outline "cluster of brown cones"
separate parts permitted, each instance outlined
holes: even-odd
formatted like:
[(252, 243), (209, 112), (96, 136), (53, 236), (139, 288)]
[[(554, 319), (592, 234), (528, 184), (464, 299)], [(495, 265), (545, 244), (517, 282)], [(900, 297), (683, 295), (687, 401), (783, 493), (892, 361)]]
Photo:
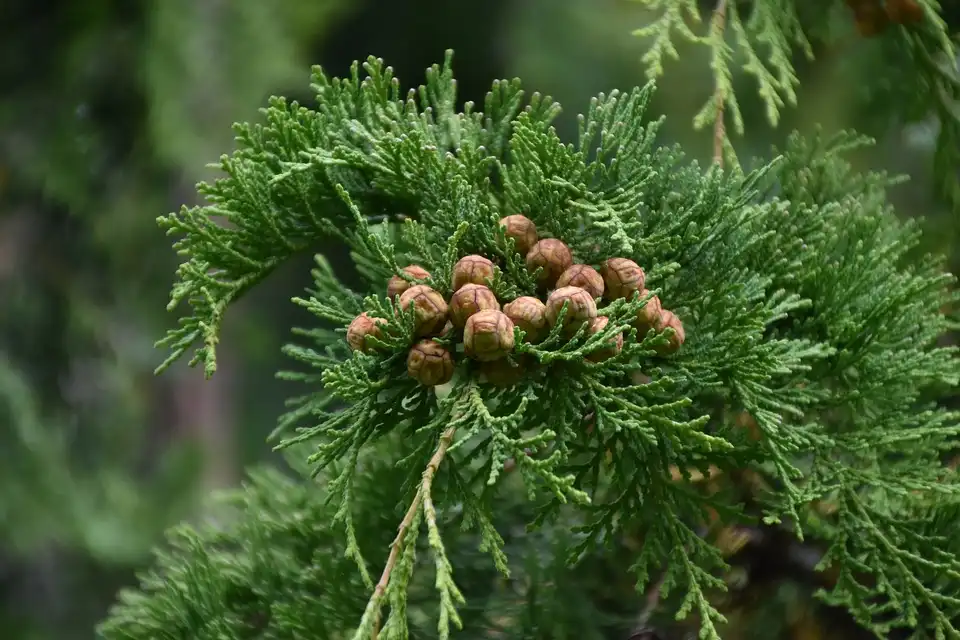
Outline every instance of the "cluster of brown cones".
[[(413, 281), (394, 275), (387, 287), (388, 298), (397, 299), (400, 309), (413, 309), (415, 320), (415, 334), (420, 340), (410, 349), (407, 360), (408, 374), (425, 386), (443, 385), (453, 377), (454, 355), (450, 348), (432, 339), (441, 335), (462, 337), (465, 355), (479, 362), (487, 381), (506, 386), (518, 381), (521, 368), (506, 358), (515, 346), (515, 326), (523, 331), (525, 341), (534, 344), (544, 339), (559, 322), (564, 335), (572, 336), (586, 324), (591, 335), (603, 331), (609, 322), (607, 317), (598, 315), (596, 300), (602, 297), (610, 300), (648, 295), (643, 268), (623, 257), (607, 259), (599, 271), (588, 265), (574, 263), (570, 247), (555, 238), (539, 239), (534, 223), (523, 215), (510, 215), (499, 221), (506, 236), (513, 239), (515, 249), (525, 255), (527, 268), (538, 275), (538, 286), (549, 293), (544, 302), (533, 296), (523, 296), (502, 305), (489, 286), (494, 276), (494, 263), (482, 255), (469, 255), (461, 258), (453, 268), (451, 287), (453, 293), (448, 301), (427, 283), (432, 275), (417, 264), (402, 269)], [(654, 294), (639, 312), (634, 324), (642, 337), (652, 328), (659, 332), (672, 327), (667, 343), (659, 348), (660, 356), (676, 352), (685, 340), (683, 325), (675, 314), (663, 308)], [(347, 341), (353, 350), (368, 351), (367, 336), (379, 336), (381, 326), (386, 320), (362, 313), (349, 325)], [(619, 335), (588, 355), (591, 361), (601, 361), (617, 355), (623, 347), (623, 334)], [(565, 302), (568, 310), (560, 317)]]
[(846, 0), (847, 4), (852, 11), (858, 32), (865, 37), (872, 37), (880, 34), (891, 24), (903, 25), (914, 24), (923, 20), (924, 14), (923, 9), (917, 0)]

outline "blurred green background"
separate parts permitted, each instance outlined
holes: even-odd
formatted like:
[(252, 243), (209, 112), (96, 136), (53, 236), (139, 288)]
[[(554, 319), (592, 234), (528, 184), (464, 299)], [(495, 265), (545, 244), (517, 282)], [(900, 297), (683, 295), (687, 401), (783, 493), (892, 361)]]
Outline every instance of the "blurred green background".
[[(271, 93), (308, 101), (309, 65), (320, 64), (332, 75), (347, 74), (350, 61), (372, 54), (385, 58), (406, 86), (420, 84), (424, 69), (453, 47), (461, 98), (481, 103), (493, 78), (520, 76), (528, 89), (550, 94), (567, 108), (557, 127), (568, 137), (592, 94), (644, 83), (643, 42), (630, 34), (651, 18), (641, 4), (624, 0), (487, 0), (483, 2), (306, 0), (3, 0), (0, 4), (0, 542), (0, 637), (27, 640), (91, 638), (119, 586), (131, 584), (166, 527), (180, 520), (204, 518), (203, 499), (212, 489), (236, 484), (245, 465), (273, 456), (264, 441), (291, 390), (273, 376), (287, 364), (280, 352), (292, 326), (311, 322), (289, 299), (309, 284), (310, 257), (285, 268), (230, 312), (221, 345), (219, 373), (210, 381), (182, 365), (159, 379), (151, 373), (162, 357), (151, 345), (176, 319), (164, 311), (177, 260), (155, 217), (196, 201), (194, 183), (214, 176), (206, 164), (232, 148), (231, 122), (252, 119)], [(863, 167), (909, 173), (914, 179), (892, 195), (903, 216), (926, 216), (930, 248), (950, 253), (954, 269), (960, 258), (956, 217), (934, 200), (929, 166), (936, 124), (903, 124), (884, 96), (882, 44), (857, 37), (851, 24), (838, 24), (839, 44), (818, 49), (815, 63), (797, 59), (802, 85), (799, 108), (788, 111), (779, 130), (769, 127), (750, 78), (736, 80), (747, 123), (747, 137), (733, 139), (741, 159), (766, 153), (792, 129), (855, 127), (882, 140), (880, 145), (857, 159)], [(663, 142), (680, 142), (695, 158), (710, 160), (710, 134), (692, 130), (691, 118), (713, 88), (706, 53), (686, 47), (660, 82), (654, 112), (669, 115)], [(783, 575), (750, 615), (755, 629), (772, 616), (796, 638), (822, 637), (818, 625), (802, 623), (802, 601), (790, 576)], [(955, 32), (960, 20), (960, 2), (942, 3)], [(326, 248), (335, 266), (347, 260), (342, 248)]]

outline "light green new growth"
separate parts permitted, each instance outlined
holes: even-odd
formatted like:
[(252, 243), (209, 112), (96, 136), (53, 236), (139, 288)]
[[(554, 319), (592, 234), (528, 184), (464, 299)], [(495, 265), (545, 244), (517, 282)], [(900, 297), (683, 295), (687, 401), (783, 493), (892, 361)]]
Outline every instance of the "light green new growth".
[[(678, 615), (697, 614), (703, 638), (718, 638), (723, 618), (713, 602), (727, 564), (701, 528), (711, 506), (734, 518), (744, 508), (733, 495), (702, 496), (689, 482), (672, 480), (673, 470), (753, 471), (765, 478), (764, 513), (745, 513), (824, 540), (841, 578), (827, 598), (847, 606), (862, 624), (878, 631), (904, 625), (955, 638), (960, 607), (960, 556), (942, 541), (953, 532), (960, 494), (957, 475), (941, 464), (940, 454), (957, 444), (958, 416), (934, 403), (960, 376), (956, 350), (935, 344), (948, 324), (939, 309), (954, 299), (937, 260), (910, 261), (918, 230), (897, 220), (886, 203), (887, 176), (854, 174), (840, 155), (869, 142), (853, 134), (791, 140), (780, 156), (753, 172), (705, 170), (655, 141), (660, 122), (645, 116), (653, 86), (599, 96), (590, 103), (574, 143), (563, 143), (551, 125), (560, 107), (537, 93), (526, 100), (518, 81), (495, 82), (481, 113), (468, 103), (459, 113), (449, 58), (428, 71), (426, 85), (404, 96), (390, 69), (372, 57), (343, 81), (314, 71), (315, 109), (273, 98), (262, 125), (237, 125), (238, 151), (220, 161), (226, 177), (201, 189), (209, 203), (162, 219), (184, 257), (172, 302), (187, 301), (192, 310), (161, 344), (213, 372), (220, 321), (231, 303), (289, 257), (327, 238), (346, 244), (369, 290), (348, 291), (318, 255), (314, 289), (298, 301), (319, 320), (288, 352), (306, 370), (282, 375), (308, 384), (277, 429), (278, 444), (315, 479), (296, 482), (260, 472), (234, 502), (233, 517), (218, 529), (181, 530), (137, 591), (128, 591), (100, 631), (105, 638), (408, 638), (464, 630), (464, 637), (601, 637), (595, 582), (574, 580), (579, 563), (607, 563), (628, 536), (643, 545), (612, 565), (630, 567), (641, 589), (661, 573)], [(453, 263), (475, 252), (498, 260), (494, 289), (501, 297), (534, 293), (533, 279), (496, 221), (518, 211), (535, 221), (541, 235), (566, 241), (579, 262), (597, 265), (607, 257), (626, 256), (646, 268), (648, 287), (683, 320), (687, 340), (676, 356), (655, 356), (664, 334), (639, 335), (631, 323), (648, 296), (600, 305), (610, 322), (601, 334), (566, 339), (557, 329), (536, 346), (518, 340), (512, 357), (524, 370), (519, 383), (505, 389), (485, 385), (470, 360), (459, 358), (454, 379), (442, 389), (421, 387), (406, 375), (405, 359), (413, 338), (413, 317), (384, 296), (387, 279), (412, 262), (428, 269), (436, 289), (447, 296)], [(342, 331), (361, 310), (385, 320), (375, 354), (349, 352)], [(593, 364), (585, 355), (622, 331), (626, 344), (618, 356)], [(733, 417), (744, 410), (755, 418), (760, 438), (747, 439)], [(827, 500), (838, 508), (826, 517), (814, 508)]]

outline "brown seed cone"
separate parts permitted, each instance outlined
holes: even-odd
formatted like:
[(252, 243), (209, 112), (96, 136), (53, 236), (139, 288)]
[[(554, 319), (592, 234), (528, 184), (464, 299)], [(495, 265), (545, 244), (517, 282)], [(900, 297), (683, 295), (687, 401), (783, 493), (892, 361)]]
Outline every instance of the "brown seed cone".
[(666, 310), (662, 310), (660, 322), (656, 329), (659, 331), (664, 331), (668, 328), (672, 328), (673, 332), (668, 338), (668, 344), (657, 347), (657, 351), (658, 355), (669, 355), (677, 352), (683, 344), (685, 339), (685, 332), (682, 324), (679, 318), (672, 311)]
[(610, 301), (621, 298), (631, 299), (635, 292), (644, 291), (645, 281), (645, 274), (642, 268), (633, 261), (625, 258), (611, 258), (606, 260), (601, 270), (605, 286), (605, 297)]
[(528, 218), (522, 215), (517, 214), (504, 217), (498, 223), (505, 228), (505, 235), (510, 238), (514, 239), (516, 251), (525, 256), (536, 243), (538, 240), (538, 234), (535, 224)]
[(525, 341), (532, 343), (537, 343), (545, 337), (548, 331), (547, 322), (545, 314), (546, 308), (543, 302), (536, 298), (529, 296), (522, 296), (508, 303), (503, 307), (503, 311), (511, 320), (514, 324), (525, 332)]
[(576, 264), (570, 267), (563, 272), (557, 281), (556, 286), (558, 288), (569, 286), (579, 287), (585, 290), (595, 299), (601, 297), (604, 292), (604, 280), (600, 274), (593, 268), (588, 265)]
[(380, 325), (386, 324), (386, 319), (371, 317), (365, 312), (357, 316), (350, 324), (347, 330), (346, 339), (351, 349), (355, 351), (368, 352), (374, 348), (365, 341), (368, 336), (381, 337), (381, 332)]
[[(400, 295), (414, 285), (400, 277), (395, 275), (389, 280), (387, 288), (387, 297), (391, 300)], [(420, 280), (425, 280), (430, 278), (431, 274), (422, 267), (418, 265), (410, 265), (403, 268), (402, 271), (413, 278)]]
[(407, 309), (412, 305), (416, 314), (415, 333), (419, 337), (434, 335), (441, 331), (447, 319), (448, 307), (442, 296), (435, 290), (425, 285), (415, 285), (404, 292), (399, 299), (400, 308)]
[(449, 306), (449, 314), (452, 325), (461, 330), (470, 316), (480, 311), (489, 310), (500, 311), (501, 307), (494, 294), (488, 287), (472, 283), (468, 283), (456, 291), (451, 298)]
[(537, 242), (526, 255), (525, 261), (528, 269), (533, 273), (539, 266), (543, 269), (538, 279), (538, 284), (545, 289), (554, 285), (561, 274), (573, 264), (572, 254), (566, 244), (556, 239), (548, 238)]
[(451, 380), (454, 372), (454, 363), (452, 354), (449, 350), (432, 340), (422, 340), (413, 346), (409, 352), (407, 360), (407, 371), (409, 375), (425, 386), (435, 386), (445, 384)]
[(887, 0), (885, 6), (886, 13), (891, 22), (897, 24), (904, 25), (917, 23), (923, 20), (924, 16), (924, 12), (922, 6), (915, 0)]
[(466, 284), (470, 283), (482, 285), (486, 286), (490, 280), (494, 277), (494, 266), (493, 262), (484, 256), (476, 255), (469, 255), (462, 258), (454, 265), (452, 279), (452, 288), (455, 293), (457, 291)]
[[(657, 295), (653, 295), (647, 302), (645, 306), (638, 311), (636, 320), (634, 324), (638, 332), (637, 336), (638, 340), (642, 340), (650, 329), (658, 327), (661, 320), (662, 306)], [(649, 294), (649, 290), (644, 289), (641, 294), (641, 297), (645, 297)]]
[(481, 362), (490, 362), (505, 357), (514, 347), (515, 343), (513, 322), (501, 311), (488, 310), (479, 312), (469, 317), (465, 325), (463, 340), (466, 354), (471, 357)]
[(597, 316), (597, 308), (594, 300), (587, 291), (578, 287), (563, 287), (555, 290), (548, 297), (545, 314), (548, 323), (551, 327), (556, 326), (561, 311), (565, 303), (569, 303), (563, 321), (563, 329), (565, 333), (571, 334), (579, 330), (584, 322), (588, 322)]
[[(600, 362), (613, 357), (620, 353), (623, 347), (624, 342), (623, 333), (618, 333), (615, 337), (608, 341), (607, 345), (589, 354), (586, 358), (593, 362)], [(609, 318), (605, 316), (599, 316), (590, 321), (589, 332), (591, 336), (604, 331), (609, 323)]]
[(507, 358), (502, 358), (494, 361), (482, 362), (480, 366), (480, 371), (483, 375), (488, 383), (497, 387), (510, 387), (515, 385), (522, 379), (524, 371), (523, 365), (518, 362), (512, 362)]
[(884, 31), (889, 25), (890, 19), (882, 6), (878, 3), (868, 3), (864, 2), (853, 8), (854, 18), (856, 27), (861, 36), (866, 37), (873, 37), (878, 35)]

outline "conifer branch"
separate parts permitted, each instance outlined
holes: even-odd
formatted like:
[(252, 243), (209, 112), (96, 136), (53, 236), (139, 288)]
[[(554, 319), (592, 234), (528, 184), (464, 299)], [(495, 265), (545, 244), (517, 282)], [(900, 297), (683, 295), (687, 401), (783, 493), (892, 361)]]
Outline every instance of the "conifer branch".
[(380, 630), (382, 602), (387, 592), (391, 577), (402, 552), (408, 544), (413, 544), (413, 540), (407, 540), (407, 536), (416, 518), (424, 505), (428, 505), (426, 517), (435, 523), (436, 516), (431, 494), (434, 477), (452, 442), (456, 432), (456, 427), (448, 427), (441, 436), (437, 448), (430, 459), (423, 472), (421, 483), (405, 515), (398, 528), (398, 532), (390, 547), (390, 552), (382, 573), (375, 587), (368, 609), (372, 608), (376, 611), (371, 640), (377, 640)]
[[(723, 168), (724, 147), (726, 140), (725, 116), (724, 112), (726, 98), (725, 87), (717, 77), (715, 89), (715, 104), (716, 112), (714, 124), (713, 143), (713, 161), (718, 167)], [(713, 19), (713, 29), (715, 33), (719, 33), (722, 39), (725, 35), (727, 0), (718, 0)]]
[[(960, 615), (960, 598), (937, 595), (938, 575), (960, 575), (956, 549), (923, 558), (923, 548), (952, 534), (957, 486), (944, 486), (939, 453), (956, 444), (960, 415), (924, 403), (960, 380), (957, 349), (937, 347), (937, 337), (950, 326), (941, 313), (951, 281), (936, 260), (910, 260), (920, 232), (892, 215), (885, 194), (893, 179), (855, 173), (840, 155), (866, 142), (854, 134), (792, 139), (776, 160), (753, 172), (709, 171), (655, 142), (658, 125), (644, 114), (653, 86), (598, 96), (581, 119), (577, 143), (565, 144), (551, 125), (560, 107), (535, 93), (524, 108), (518, 82), (495, 83), (481, 114), (470, 105), (458, 114), (450, 58), (428, 72), (427, 86), (403, 97), (390, 69), (374, 58), (343, 81), (316, 73), (317, 112), (274, 100), (263, 127), (240, 126), (241, 149), (227, 165), (231, 176), (206, 190), (212, 206), (173, 217), (186, 261), (174, 297), (191, 300), (194, 309), (170, 344), (212, 364), (218, 322), (240, 290), (324, 233), (344, 242), (364, 280), (367, 296), (344, 289), (324, 260), (317, 263), (315, 288), (300, 303), (327, 327), (300, 333), (309, 345), (287, 349), (308, 371), (284, 376), (310, 385), (282, 422), (282, 447), (296, 456), (305, 475), (325, 478), (320, 492), (308, 481), (299, 492), (282, 480), (257, 481), (240, 494), (241, 522), (225, 532), (182, 532), (137, 593), (126, 595), (106, 626), (105, 640), (152, 640), (158, 637), (245, 637), (252, 627), (274, 637), (405, 637), (439, 611), (439, 636), (445, 638), (463, 600), (451, 574), (477, 568), (475, 550), (489, 554), (501, 575), (527, 570), (531, 593), (542, 584), (542, 552), (550, 546), (552, 579), (569, 574), (563, 562), (596, 555), (628, 531), (644, 538), (632, 570), (642, 590), (664, 569), (663, 595), (681, 591), (680, 615), (697, 610), (703, 637), (715, 638), (721, 614), (711, 596), (723, 587), (724, 553), (700, 536), (704, 513), (740, 513), (739, 498), (692, 487), (691, 480), (763, 473), (770, 479), (758, 489), (767, 520), (788, 518), (801, 534), (832, 541), (831, 563), (851, 577), (833, 595), (869, 625), (893, 599), (907, 612), (924, 610), (930, 630)], [(491, 284), (494, 297), (536, 293), (536, 276), (497, 221), (521, 211), (544, 237), (568, 243), (573, 260), (596, 265), (617, 256), (644, 266), (647, 293), (598, 304), (605, 328), (566, 335), (564, 309), (537, 343), (520, 330), (500, 360), (521, 366), (512, 384), (493, 386), (480, 363), (453, 351), (451, 333), (422, 322), (442, 320), (457, 260), (476, 253), (498, 262)], [(792, 76), (772, 73), (749, 47), (774, 29), (770, 3), (758, 3), (747, 25), (726, 2), (725, 25), (738, 39), (774, 108), (792, 86)], [(742, 124), (728, 80), (730, 50), (716, 19), (710, 40), (724, 100), (709, 99), (704, 122)], [(405, 308), (387, 291), (388, 279), (414, 263), (428, 273), (430, 310)], [(655, 295), (681, 318), (688, 339), (679, 350), (665, 350), (676, 328), (658, 332), (639, 316)], [(436, 571), (433, 585), (414, 572), (417, 538), (425, 522)], [(359, 547), (391, 547), (378, 584), (368, 578)], [(429, 347), (452, 391), (432, 388), (415, 358)], [(546, 609), (516, 620), (514, 636), (550, 635)], [(676, 27), (690, 0), (654, 0)], [(494, 616), (497, 598), (483, 598), (490, 573), (475, 582), (481, 614)], [(729, 418), (745, 410), (756, 420), (756, 437), (747, 437)], [(445, 460), (446, 499), (434, 505), (432, 493), (437, 470)], [(899, 587), (895, 595), (856, 581), (865, 573)], [(620, 337), (619, 351), (596, 362), (588, 356)], [(522, 521), (540, 537), (500, 536)], [(398, 497), (413, 500), (393, 537)], [(783, 39), (771, 41), (774, 68), (783, 70)], [(816, 503), (838, 498), (836, 512), (813, 517)], [(463, 520), (440, 538), (438, 521)], [(230, 225), (214, 226), (209, 216), (226, 211)], [(382, 219), (385, 210), (408, 216), (404, 224)], [(566, 636), (584, 635), (574, 621)]]
[[(806, 11), (807, 0), (755, 0), (749, 3), (734, 3), (718, 0), (714, 9), (709, 36), (699, 36), (689, 25), (701, 22), (698, 0), (636, 0), (657, 13), (650, 23), (633, 31), (633, 35), (649, 39), (649, 47), (642, 59), (649, 79), (663, 75), (665, 58), (680, 58), (674, 39), (708, 47), (711, 51), (711, 67), (716, 85), (724, 85), (723, 102), (718, 102), (716, 90), (693, 119), (696, 128), (714, 125), (714, 161), (724, 154), (729, 162), (735, 159), (724, 122), (719, 122), (726, 112), (734, 129), (742, 136), (745, 127), (732, 83), (733, 52), (736, 47), (742, 71), (757, 81), (758, 93), (765, 106), (767, 119), (772, 126), (778, 126), (784, 106), (797, 106), (797, 88), (800, 82), (793, 60), (796, 49), (809, 60), (814, 60), (813, 34), (818, 34), (826, 45), (830, 41), (823, 35), (832, 31), (826, 24), (835, 15), (829, 10)], [(960, 211), (960, 180), (955, 169), (960, 158), (960, 110), (955, 106), (960, 98), (960, 67), (957, 63), (957, 46), (936, 0), (908, 0), (913, 7), (913, 17), (902, 14), (894, 19), (889, 7), (900, 2), (865, 1), (880, 13), (872, 18), (857, 15), (858, 2), (847, 2), (856, 22), (866, 19), (861, 39), (883, 38), (883, 46), (873, 47), (871, 68), (888, 75), (878, 83), (875, 101), (908, 123), (930, 124), (932, 107), (938, 130), (932, 161), (933, 183), (938, 195), (955, 211)], [(717, 36), (721, 22), (732, 34), (731, 43)], [(716, 141), (723, 140), (724, 150), (718, 154)]]

